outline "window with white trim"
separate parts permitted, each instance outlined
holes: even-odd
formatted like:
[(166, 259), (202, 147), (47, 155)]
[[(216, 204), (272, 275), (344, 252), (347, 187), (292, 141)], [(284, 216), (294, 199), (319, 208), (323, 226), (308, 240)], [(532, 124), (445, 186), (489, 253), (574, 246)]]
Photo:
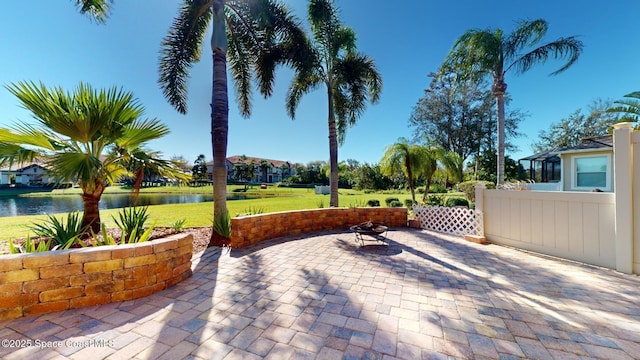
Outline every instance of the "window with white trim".
[(576, 190), (589, 190), (598, 189), (607, 191), (611, 191), (611, 155), (586, 155), (584, 156), (577, 156), (573, 157), (573, 164), (572, 168), (573, 172), (572, 181), (572, 188)]

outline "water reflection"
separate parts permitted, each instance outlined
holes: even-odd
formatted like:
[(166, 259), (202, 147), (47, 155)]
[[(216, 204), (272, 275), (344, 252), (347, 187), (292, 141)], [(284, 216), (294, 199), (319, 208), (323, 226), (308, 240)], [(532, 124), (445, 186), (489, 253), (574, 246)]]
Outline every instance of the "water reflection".
[[(82, 211), (83, 207), (82, 199), (80, 195), (67, 195), (65, 196), (11, 197), (0, 197), (0, 217), (46, 214), (60, 213), (74, 211)], [(207, 202), (213, 201), (213, 195), (201, 194), (139, 194), (138, 205), (152, 205)], [(130, 194), (104, 194), (99, 204), (99, 209), (109, 209), (126, 207), (132, 205)], [(240, 199), (237, 197), (233, 197), (229, 200)]]

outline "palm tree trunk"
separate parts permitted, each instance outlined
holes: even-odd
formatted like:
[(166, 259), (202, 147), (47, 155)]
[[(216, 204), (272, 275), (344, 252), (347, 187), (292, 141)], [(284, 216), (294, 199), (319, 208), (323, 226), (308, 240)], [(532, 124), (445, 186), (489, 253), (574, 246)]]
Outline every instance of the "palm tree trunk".
[(101, 224), (99, 209), (99, 203), (103, 190), (101, 187), (93, 192), (85, 192), (84, 190), (82, 195), (84, 211), (82, 223), (82, 227), (87, 232), (90, 230), (96, 234), (100, 232)]
[(505, 163), (504, 161), (505, 157), (505, 111), (504, 96), (507, 86), (503, 79), (500, 78), (495, 80), (492, 90), (496, 99), (497, 113), (497, 141), (498, 145), (497, 160), (497, 185), (501, 185), (504, 183)]
[[(405, 160), (405, 164), (407, 171), (408, 183), (410, 190), (412, 198), (412, 201), (415, 202), (415, 194), (413, 178), (412, 166), (409, 159)], [(409, 157), (409, 155), (406, 156)]]
[(428, 177), (426, 180), (426, 184), (424, 194), (423, 192), (423, 197), (422, 199), (423, 203), (426, 203), (428, 198), (429, 190), (432, 181), (432, 177)]
[(226, 69), (226, 55), (224, 51), (216, 48), (213, 55), (213, 69), (212, 114), (211, 118), (213, 159), (214, 204), (214, 219), (218, 219), (222, 216), (225, 216), (227, 211), (226, 203), (227, 197), (227, 173), (226, 164), (228, 136), (228, 95)]
[(337, 132), (334, 109), (334, 102), (333, 98), (332, 87), (328, 84), (327, 88), (328, 90), (328, 116), (329, 136), (330, 158), (330, 207), (338, 207), (338, 182), (339, 178), (338, 173), (338, 149)]
[[(211, 124), (211, 132), (213, 156), (214, 208), (214, 223), (224, 217), (228, 216), (226, 204), (227, 176), (226, 162), (228, 138), (228, 96), (226, 62), (226, 55), (227, 47), (224, 10), (225, 6), (225, 0), (216, 0), (212, 2), (213, 18), (213, 32), (211, 42), (213, 57), (212, 105)], [(216, 234), (212, 234), (213, 241)]]

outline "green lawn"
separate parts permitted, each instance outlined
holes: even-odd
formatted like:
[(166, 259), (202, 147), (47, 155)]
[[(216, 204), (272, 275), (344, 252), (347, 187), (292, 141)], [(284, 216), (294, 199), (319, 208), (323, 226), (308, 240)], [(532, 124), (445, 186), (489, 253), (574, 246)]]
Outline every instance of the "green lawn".
[[(232, 217), (249, 212), (253, 209), (262, 209), (264, 213), (271, 212), (328, 207), (329, 203), (329, 195), (316, 195), (313, 189), (281, 188), (271, 187), (262, 190), (256, 187), (252, 187), (247, 194), (263, 195), (268, 197), (253, 199), (228, 201), (228, 208)], [(212, 224), (213, 203), (207, 202), (205, 203), (177, 204), (149, 206), (149, 216), (150, 222), (157, 220), (157, 226), (167, 226), (184, 217), (187, 221), (186, 226), (208, 226)], [(0, 241), (26, 237), (32, 224), (46, 219), (45, 215), (35, 215), (31, 216), (0, 217)], [(361, 207), (366, 205), (368, 200), (373, 199), (379, 200), (381, 205), (385, 207), (385, 198), (390, 197), (396, 197), (403, 202), (411, 197), (408, 192), (400, 193), (374, 193), (366, 194), (361, 191), (340, 189), (339, 204), (344, 207), (355, 206)], [(162, 187), (142, 189), (142, 192), (212, 193), (212, 186), (195, 188), (187, 187)], [(109, 227), (116, 226), (111, 216), (117, 214), (118, 209), (101, 210), (101, 219)], [(79, 189), (66, 189), (44, 194), (71, 195), (80, 193)], [(106, 192), (129, 192), (118, 187), (109, 187)], [(233, 194), (233, 189), (244, 188), (243, 186), (230, 186), (228, 192)]]

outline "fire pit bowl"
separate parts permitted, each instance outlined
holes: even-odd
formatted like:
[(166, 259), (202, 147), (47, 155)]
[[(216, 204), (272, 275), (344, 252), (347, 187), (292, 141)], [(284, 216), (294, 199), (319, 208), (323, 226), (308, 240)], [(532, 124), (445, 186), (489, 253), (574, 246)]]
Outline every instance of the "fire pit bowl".
[(386, 232), (388, 231), (388, 227), (380, 223), (375, 223), (368, 221), (350, 227), (350, 230), (355, 233), (356, 237), (356, 242), (360, 241), (363, 247), (365, 245), (364, 241), (367, 240), (372, 240), (364, 237), (365, 235), (373, 238), (373, 240), (386, 243)]

